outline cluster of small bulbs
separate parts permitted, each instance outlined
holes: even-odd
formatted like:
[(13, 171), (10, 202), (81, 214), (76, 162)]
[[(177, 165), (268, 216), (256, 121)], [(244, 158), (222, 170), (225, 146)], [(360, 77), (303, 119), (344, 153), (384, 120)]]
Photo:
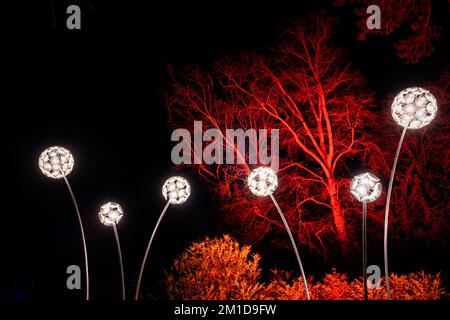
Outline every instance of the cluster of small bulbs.
[(272, 168), (266, 167), (260, 167), (255, 169), (249, 174), (247, 182), (249, 188), (252, 193), (258, 196), (262, 196), (263, 197), (267, 196), (275, 191), (278, 185), (278, 179), (276, 174)]
[(63, 178), (72, 172), (74, 165), (74, 158), (71, 152), (65, 148), (57, 146), (52, 147), (48, 148), (42, 152), (39, 158), (38, 164), (40, 169), (44, 175), (50, 178), (57, 179)]
[(191, 189), (189, 184), (187, 180), (182, 177), (176, 176), (168, 179), (164, 184), (162, 188), (162, 192), (164, 199), (172, 204), (181, 204), (185, 202), (189, 197), (191, 193)]
[(122, 218), (124, 213), (122, 208), (118, 203), (112, 202), (108, 202), (100, 207), (98, 214), (100, 222), (104, 224), (106, 226), (114, 226), (118, 224)]
[(368, 172), (355, 176), (352, 180), (350, 186), (350, 191), (353, 196), (359, 201), (368, 203), (373, 202), (379, 198), (381, 194), (382, 190), (382, 186), (379, 178), (372, 174)]
[(410, 129), (419, 129), (429, 124), (434, 118), (437, 112), (437, 103), (435, 98), (428, 90), (417, 87), (412, 87), (401, 91), (395, 98), (391, 107), (392, 115), (395, 121), (401, 126)]

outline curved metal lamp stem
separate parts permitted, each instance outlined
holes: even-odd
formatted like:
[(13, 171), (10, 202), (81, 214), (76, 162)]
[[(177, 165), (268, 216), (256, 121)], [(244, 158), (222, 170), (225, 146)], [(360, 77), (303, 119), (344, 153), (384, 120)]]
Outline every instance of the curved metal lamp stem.
[(86, 277), (86, 300), (89, 300), (89, 280), (88, 261), (87, 248), (83, 226), (80, 213), (76, 199), (69, 182), (67, 178), (65, 176), (63, 177), (68, 189), (74, 205), (77, 215), (81, 232), (83, 246), (84, 252), (85, 267)]
[(278, 211), (281, 218), (283, 222), (290, 239), (291, 243), (297, 259), (303, 279), (304, 287), (307, 299), (308, 300), (310, 300), (310, 297), (307, 283), (305, 274), (300, 257), (297, 247), (292, 234), (290, 230), (289, 226), (277, 202), (272, 194), (270, 194), (270, 196)]
[(125, 288), (124, 271), (122, 257), (121, 248), (118, 233), (117, 228), (115, 223), (113, 226), (113, 228), (114, 234), (117, 247), (119, 262), (120, 266), (121, 278), (121, 284), (122, 296), (122, 300), (124, 300), (126, 299)]
[(156, 224), (148, 244), (142, 263), (138, 279), (135, 295), (134, 300), (138, 300), (139, 293), (144, 269), (145, 265), (154, 237), (159, 226), (170, 204), (170, 200), (169, 200), (162, 211), (158, 220)]
[(368, 300), (367, 276), (367, 202), (363, 202), (362, 205), (362, 232), (363, 264), (363, 268), (364, 288), (364, 300)]
[(394, 162), (391, 171), (387, 194), (386, 205), (385, 210), (384, 233), (384, 256), (385, 270), (386, 284), (388, 300), (392, 299), (391, 298), (389, 277), (388, 260), (388, 222), (389, 216), (390, 202), (393, 185), (396, 169), (397, 164), (400, 152), (406, 132), (409, 126), (409, 123), (408, 126), (405, 126), (401, 135), (396, 152)]

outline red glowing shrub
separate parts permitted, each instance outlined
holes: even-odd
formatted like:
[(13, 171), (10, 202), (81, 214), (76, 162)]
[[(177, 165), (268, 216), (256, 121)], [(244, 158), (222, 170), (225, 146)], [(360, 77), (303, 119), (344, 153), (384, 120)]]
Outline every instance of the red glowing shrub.
[[(446, 294), (444, 290), (440, 273), (436, 274), (429, 274), (422, 271), (418, 272), (414, 272), (404, 275), (390, 274), (392, 300), (438, 300), (444, 298)], [(349, 280), (346, 274), (338, 273), (334, 269), (333, 272), (325, 275), (323, 279), (315, 283), (310, 284), (310, 288), (311, 298), (315, 300), (363, 300), (364, 296), (363, 281), (362, 277), (354, 280)], [(272, 282), (269, 286), (269, 291), (265, 294), (274, 299), (285, 299), (289, 300), (306, 299), (302, 290), (302, 281), (300, 277), (292, 281), (279, 279)], [(378, 289), (368, 289), (368, 300), (387, 300), (387, 295), (383, 280)]]
[(264, 285), (259, 282), (260, 272), (259, 264), (260, 256), (256, 254), (251, 254), (249, 246), (242, 246), (226, 235), (221, 238), (207, 238), (203, 241), (192, 243), (173, 263), (171, 270), (167, 275), (165, 282), (169, 299), (200, 300), (261, 299)]
[[(303, 283), (303, 279), (301, 276), (294, 281), (290, 281), (293, 275), (289, 272), (273, 269), (272, 272), (273, 278), (267, 285), (265, 289), (265, 298), (271, 300), (271, 299), (278, 300), (301, 300), (306, 299), (306, 295)], [(309, 290), (311, 299), (315, 299), (312, 295), (310, 284), (310, 279), (308, 279), (308, 290)]]
[(423, 271), (412, 273), (406, 275), (401, 275), (391, 274), (390, 278), (392, 285), (392, 298), (396, 300), (437, 300), (443, 297), (445, 294), (442, 284), (440, 273), (435, 275), (426, 273)]
[[(261, 281), (261, 269), (259, 265), (260, 257), (256, 254), (251, 254), (251, 247), (247, 246), (242, 247), (228, 235), (221, 238), (211, 239), (207, 238), (203, 241), (194, 243), (190, 246), (174, 261), (170, 273), (167, 273), (165, 282), (169, 299), (192, 300), (215, 300), (232, 299), (255, 300), (305, 300), (305, 295), (302, 278), (298, 277), (292, 280), (291, 273), (277, 270), (273, 270), (273, 279), (268, 284)], [(443, 287), (440, 273), (436, 274), (429, 274), (422, 271), (403, 275), (391, 274), (391, 286), (392, 300), (437, 300), (443, 298), (446, 294)], [(314, 282), (309, 277), (308, 282), (311, 298), (315, 300), (360, 300), (364, 299), (363, 285), (362, 278), (351, 280), (345, 274), (337, 273), (334, 269), (332, 273), (326, 274), (321, 280)], [(387, 296), (383, 279), (380, 288), (369, 290), (369, 300), (385, 300)]]
[(357, 281), (349, 281), (347, 276), (343, 274), (340, 274), (333, 270), (332, 274), (326, 274), (324, 278), (320, 281), (314, 285), (313, 289), (314, 295), (314, 299), (323, 300), (359, 300), (363, 295), (363, 285)]

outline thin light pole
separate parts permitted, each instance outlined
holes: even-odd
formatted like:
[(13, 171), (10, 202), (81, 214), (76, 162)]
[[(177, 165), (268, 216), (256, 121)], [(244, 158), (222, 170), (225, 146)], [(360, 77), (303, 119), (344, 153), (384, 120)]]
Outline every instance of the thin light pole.
[(300, 270), (302, 275), (304, 287), (307, 299), (308, 300), (310, 300), (310, 297), (307, 283), (305, 274), (299, 253), (297, 247), (290, 229), (285, 217), (273, 195), (270, 193), (269, 195), (277, 209), (280, 216), (282, 220), (286, 230), (289, 236), (293, 249), (295, 253)]
[(363, 201), (365, 202), (362, 202), (362, 236), (363, 258), (363, 269), (364, 289), (364, 300), (368, 300), (367, 276), (367, 202)]
[(399, 156), (404, 139), (405, 136), (408, 129), (409, 125), (406, 125), (403, 130), (398, 144), (395, 156), (393, 165), (391, 171), (387, 194), (385, 211), (384, 232), (384, 257), (385, 271), (386, 285), (388, 300), (392, 299), (391, 298), (390, 287), (389, 274), (388, 251), (388, 235), (389, 215), (390, 203), (394, 179), (397, 165)]
[(113, 228), (114, 234), (117, 247), (118, 256), (119, 260), (120, 269), (121, 277), (122, 300), (125, 300), (126, 298), (125, 289), (124, 270), (122, 258), (121, 248), (119, 238), (117, 228), (115, 223), (113, 226)]
[(160, 215), (158, 220), (155, 226), (149, 241), (141, 266), (137, 284), (134, 300), (138, 300), (141, 283), (143, 275), (143, 273), (150, 249), (156, 233), (159, 226), (170, 204), (170, 199), (166, 204)]
[(363, 278), (364, 300), (368, 300), (367, 270), (367, 204), (376, 201), (380, 197), (382, 190), (382, 186), (379, 178), (369, 172), (356, 175), (350, 183), (350, 192), (358, 201), (362, 203), (362, 231), (361, 235), (362, 239), (362, 262)]
[(438, 107), (436, 98), (432, 95), (430, 91), (420, 87), (409, 87), (397, 94), (391, 106), (392, 117), (396, 123), (404, 128), (399, 141), (396, 152), (394, 161), (391, 172), (386, 200), (384, 230), (384, 257), (386, 284), (388, 300), (392, 299), (391, 298), (389, 275), (388, 250), (388, 224), (391, 195), (397, 164), (404, 138), (408, 129), (419, 129), (431, 123), (436, 115)]
[(88, 262), (87, 247), (85, 237), (84, 230), (78, 205), (76, 199), (69, 182), (65, 175), (63, 178), (66, 184), (73, 202), (76, 211), (79, 224), (82, 238), (82, 242), (84, 251), (84, 256), (86, 279), (86, 300), (89, 300), (89, 279)]

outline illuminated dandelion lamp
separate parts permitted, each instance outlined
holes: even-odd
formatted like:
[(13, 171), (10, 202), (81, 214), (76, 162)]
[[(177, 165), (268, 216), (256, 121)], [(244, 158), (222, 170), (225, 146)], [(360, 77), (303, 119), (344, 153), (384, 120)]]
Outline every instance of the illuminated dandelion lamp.
[(385, 211), (384, 232), (384, 255), (386, 282), (387, 293), (388, 299), (391, 299), (390, 288), (388, 262), (388, 225), (390, 202), (394, 178), (397, 164), (403, 141), (408, 129), (419, 129), (431, 123), (431, 122), (435, 117), (438, 109), (436, 99), (428, 90), (418, 87), (411, 87), (403, 90), (395, 97), (391, 107), (392, 115), (397, 124), (404, 128), (401, 135), (397, 148), (392, 168), (388, 187)]
[(177, 177), (172, 177), (168, 179), (165, 183), (162, 188), (162, 193), (164, 197), (168, 202), (168, 204), (172, 203), (173, 204), (181, 204), (185, 202), (189, 198), (191, 191), (190, 185), (186, 179), (181, 177), (175, 176)]
[(56, 146), (45, 149), (41, 154), (39, 158), (39, 167), (44, 175), (50, 178), (57, 179), (64, 178), (72, 172), (74, 165), (74, 158), (71, 152), (65, 148)]
[(122, 207), (117, 203), (113, 202), (109, 202), (103, 205), (102, 205), (98, 213), (99, 218), (101, 223), (109, 227), (113, 227), (114, 234), (117, 248), (119, 261), (121, 276), (121, 280), (122, 300), (125, 300), (125, 291), (124, 270), (123, 265), (121, 248), (117, 229), (117, 225), (122, 218), (124, 213)]
[(146, 250), (142, 263), (138, 279), (137, 286), (135, 294), (135, 300), (138, 300), (139, 292), (146, 261), (153, 241), (157, 230), (170, 204), (178, 205), (186, 202), (189, 197), (191, 193), (191, 188), (188, 182), (185, 178), (179, 176), (175, 176), (168, 179), (164, 184), (162, 188), (162, 193), (164, 198), (167, 202), (161, 213), (153, 231)]
[(254, 195), (264, 197), (269, 195), (271, 199), (276, 207), (285, 227), (288, 234), (299, 265), (303, 280), (304, 286), (305, 291), (307, 299), (310, 300), (309, 292), (305, 274), (298, 250), (290, 229), (285, 217), (273, 195), (273, 193), (278, 186), (278, 179), (276, 173), (271, 168), (267, 167), (258, 167), (251, 172), (248, 177), (247, 183), (250, 190)]
[(367, 203), (373, 202), (379, 198), (382, 190), (382, 186), (379, 178), (368, 172), (355, 176), (352, 180), (350, 186), (350, 191), (353, 196), (360, 202), (362, 202), (362, 237), (363, 259), (364, 292), (364, 296), (366, 301), (368, 299), (367, 280)]
[(44, 150), (39, 157), (38, 164), (41, 171), (47, 177), (54, 179), (63, 179), (65, 182), (73, 202), (77, 216), (80, 228), (84, 252), (84, 257), (86, 277), (86, 300), (89, 300), (89, 279), (88, 262), (87, 249), (83, 225), (77, 202), (67, 177), (72, 172), (74, 165), (74, 158), (71, 152), (65, 148), (58, 146), (53, 146)]
[(431, 121), (435, 118), (437, 110), (437, 103), (435, 98), (428, 90), (417, 87), (412, 88), (408, 88), (402, 91), (395, 97), (391, 107), (392, 115), (397, 124), (406, 129), (419, 129), (431, 123)]

